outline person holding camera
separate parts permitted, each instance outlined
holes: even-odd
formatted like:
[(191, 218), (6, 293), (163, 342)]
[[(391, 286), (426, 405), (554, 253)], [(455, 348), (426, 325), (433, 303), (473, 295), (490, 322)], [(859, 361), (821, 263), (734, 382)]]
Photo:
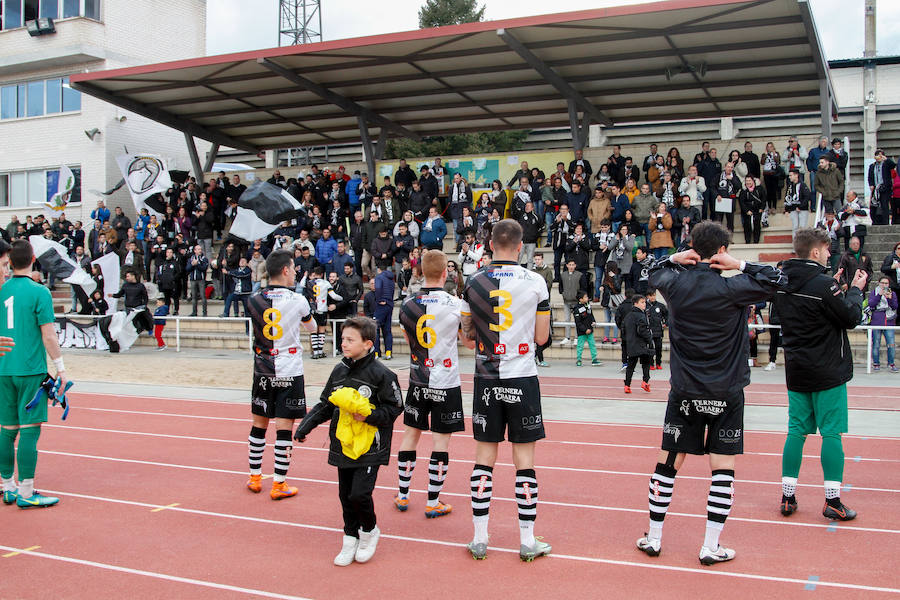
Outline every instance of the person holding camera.
[[(895, 326), (898, 304), (897, 295), (891, 288), (891, 280), (886, 276), (882, 276), (879, 280), (878, 285), (869, 293), (868, 306), (871, 311), (870, 326)], [(872, 351), (873, 369), (876, 371), (880, 370), (880, 352), (881, 338), (883, 335), (887, 349), (887, 359), (890, 371), (894, 373), (899, 372), (894, 362), (894, 329), (873, 329), (872, 334)]]

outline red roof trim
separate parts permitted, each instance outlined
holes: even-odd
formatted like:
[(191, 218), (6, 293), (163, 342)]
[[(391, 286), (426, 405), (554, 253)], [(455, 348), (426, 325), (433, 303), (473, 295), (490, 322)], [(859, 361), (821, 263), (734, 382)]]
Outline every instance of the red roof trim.
[(671, 10), (677, 10), (749, 3), (753, 0), (665, 0), (659, 2), (576, 11), (509, 19), (471, 23), (322, 42), (203, 57), (124, 68), (98, 71), (71, 75), (71, 82), (76, 83), (172, 70), (254, 60), (261, 58), (273, 58), (363, 47), (382, 44), (429, 39), (439, 37), (481, 33), (502, 28), (512, 29), (516, 28), (604, 18), (628, 16)]

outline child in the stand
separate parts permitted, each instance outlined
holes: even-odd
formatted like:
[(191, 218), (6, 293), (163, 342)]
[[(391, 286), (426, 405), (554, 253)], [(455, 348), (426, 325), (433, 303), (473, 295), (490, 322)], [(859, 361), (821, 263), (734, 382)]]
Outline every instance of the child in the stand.
[(591, 354), (591, 362), (592, 366), (601, 366), (602, 362), (597, 358), (597, 354), (594, 337), (594, 317), (589, 302), (589, 293), (585, 290), (581, 290), (578, 295), (578, 303), (574, 309), (574, 319), (576, 327), (577, 338), (576, 345), (576, 366), (582, 366), (581, 358), (584, 345), (587, 344)]
[(623, 337), (626, 341), (627, 353), (627, 361), (624, 390), (626, 394), (631, 393), (631, 382), (637, 363), (640, 362), (643, 374), (643, 381), (640, 387), (646, 392), (650, 392), (649, 382), (650, 378), (650, 364), (653, 351), (653, 340), (646, 312), (646, 297), (637, 294), (632, 297), (632, 310), (626, 315), (622, 325)]

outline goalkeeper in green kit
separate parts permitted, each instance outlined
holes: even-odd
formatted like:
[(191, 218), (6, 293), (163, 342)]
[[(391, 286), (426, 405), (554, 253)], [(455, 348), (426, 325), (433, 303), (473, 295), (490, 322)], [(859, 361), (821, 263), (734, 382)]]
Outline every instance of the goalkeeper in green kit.
[[(34, 491), (34, 478), (37, 459), (37, 445), (42, 423), (47, 421), (47, 397), (26, 411), (26, 404), (33, 400), (47, 378), (47, 353), (54, 362), (61, 389), (65, 389), (67, 379), (55, 328), (51, 291), (29, 278), (35, 258), (31, 245), (25, 239), (14, 242), (0, 261), (0, 280), (5, 280), (10, 265), (14, 276), (0, 287), (0, 346), (7, 350), (0, 360), (0, 473), (3, 502), (8, 505), (15, 503), (21, 508), (35, 508), (58, 504), (58, 498), (44, 496)], [(17, 466), (19, 485), (17, 491), (14, 476)], [(14, 339), (16, 344), (4, 343), (3, 337)], [(14, 446), (18, 436), (18, 449)]]

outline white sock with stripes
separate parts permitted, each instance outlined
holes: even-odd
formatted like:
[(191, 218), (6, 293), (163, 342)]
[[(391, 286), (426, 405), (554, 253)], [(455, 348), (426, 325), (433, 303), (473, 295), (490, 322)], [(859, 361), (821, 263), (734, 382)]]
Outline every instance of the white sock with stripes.
[(266, 429), (252, 426), (248, 440), (249, 454), (249, 472), (253, 475), (260, 475), (262, 460), (266, 442)]
[(427, 497), (427, 507), (431, 508), (437, 506), (448, 468), (449, 456), (448, 452), (435, 452), (433, 451), (430, 458), (429, 465), (429, 479)]
[(416, 459), (416, 450), (410, 451), (398, 451), (398, 495), (400, 499), (408, 499), (410, 483), (413, 471), (415, 467)]
[(734, 491), (734, 470), (713, 470), (707, 505), (708, 516), (704, 544), (709, 550), (716, 551), (719, 546), (719, 537), (732, 507)]
[(476, 464), (473, 470), (471, 478), (471, 500), (473, 512), (474, 536), (473, 543), (488, 543), (488, 532), (489, 512), (492, 493), (492, 467)]
[(675, 468), (658, 462), (656, 468), (650, 479), (648, 501), (650, 518), (648, 536), (649, 540), (661, 540), (664, 520), (672, 497), (675, 479), (677, 472)]
[(516, 471), (516, 482), (515, 491), (518, 508), (518, 515), (520, 530), (520, 544), (531, 548), (535, 547), (534, 528), (537, 510), (538, 488), (534, 469), (525, 469)]
[(274, 473), (273, 477), (274, 481), (280, 483), (285, 481), (290, 464), (292, 449), (292, 432), (289, 430), (277, 430), (277, 436), (274, 453), (275, 458), (274, 463)]

